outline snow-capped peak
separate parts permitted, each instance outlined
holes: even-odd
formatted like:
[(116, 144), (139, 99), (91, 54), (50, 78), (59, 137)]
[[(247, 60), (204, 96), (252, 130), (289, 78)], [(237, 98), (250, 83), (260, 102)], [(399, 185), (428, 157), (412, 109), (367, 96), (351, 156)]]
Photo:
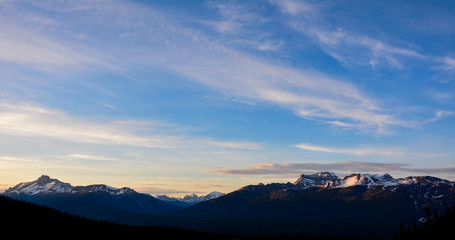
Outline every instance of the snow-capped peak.
[(116, 192), (117, 195), (122, 194), (130, 194), (135, 193), (137, 192), (132, 189), (127, 187), (124, 187), (120, 189)]
[(5, 195), (26, 195), (49, 194), (63, 193), (82, 194), (96, 192), (105, 192), (114, 195), (128, 194), (136, 192), (130, 188), (125, 187), (120, 189), (112, 187), (107, 185), (101, 184), (85, 186), (71, 186), (71, 184), (62, 182), (56, 179), (53, 179), (46, 175), (43, 175), (36, 180), (31, 182), (24, 182), (17, 185), (9, 189), (4, 192)]
[(34, 195), (42, 193), (61, 193), (70, 192), (72, 188), (71, 184), (61, 182), (57, 179), (53, 179), (46, 175), (42, 175), (41, 177), (34, 181), (30, 182), (23, 182), (5, 191), (5, 194), (17, 194), (30, 195)]
[(352, 174), (342, 179), (337, 186), (340, 187), (348, 187), (356, 185), (364, 185), (369, 187), (382, 185), (380, 186), (393, 186), (398, 185), (398, 182), (393, 177), (386, 173), (386, 174), (382, 175), (374, 174)]
[(332, 186), (334, 182), (338, 181), (339, 179), (334, 173), (330, 172), (318, 172), (318, 173), (310, 175), (308, 175), (302, 174), (298, 180), (293, 184), (300, 187), (313, 187), (328, 186)]
[(170, 197), (166, 195), (157, 195), (155, 196), (156, 198), (164, 201), (171, 202), (175, 201), (184, 202), (191, 205), (205, 201), (220, 197), (224, 195), (225, 195), (225, 193), (217, 192), (218, 191), (214, 191), (206, 195), (203, 195), (199, 196), (193, 193), (194, 194), (189, 194), (185, 196), (182, 198)]
[(338, 178), (337, 175), (332, 172), (319, 172), (317, 173), (312, 175), (312, 176), (326, 178)]
[(216, 191), (214, 191), (206, 195), (206, 197), (215, 198), (225, 195), (226, 194)]
[(455, 186), (455, 183), (447, 180), (441, 179), (436, 177), (426, 176), (411, 176), (403, 179), (400, 179), (400, 184), (421, 184), (426, 185), (430, 184), (431, 185), (444, 184), (452, 186)]
[(311, 187), (337, 188), (341, 188), (354, 186), (359, 185), (366, 186), (369, 188), (376, 186), (389, 187), (393, 187), (399, 185), (417, 184), (426, 185), (444, 184), (452, 186), (455, 186), (455, 183), (447, 180), (441, 179), (435, 177), (425, 176), (411, 177), (396, 179), (387, 173), (383, 175), (375, 174), (367, 174), (355, 173), (347, 176), (340, 180), (335, 174), (328, 172), (320, 172), (315, 174), (309, 175), (302, 174), (298, 180), (294, 184), (295, 186), (304, 188)]

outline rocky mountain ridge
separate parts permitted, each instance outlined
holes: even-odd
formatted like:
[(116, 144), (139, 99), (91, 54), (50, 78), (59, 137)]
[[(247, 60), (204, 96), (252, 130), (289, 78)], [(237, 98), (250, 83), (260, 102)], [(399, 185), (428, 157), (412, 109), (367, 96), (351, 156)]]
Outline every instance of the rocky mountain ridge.
[(179, 204), (180, 203), (189, 205), (193, 205), (198, 203), (216, 198), (217, 198), (226, 194), (225, 193), (217, 192), (218, 191), (213, 191), (206, 195), (201, 195), (199, 196), (195, 194), (190, 194), (186, 195), (182, 198), (175, 197), (171, 197), (166, 195), (155, 195), (154, 197), (163, 201)]
[(6, 190), (3, 194), (14, 199), (21, 200), (46, 206), (77, 215), (100, 220), (110, 220), (119, 222), (128, 220), (134, 222), (134, 217), (125, 218), (126, 215), (143, 214), (158, 214), (177, 210), (182, 207), (173, 205), (155, 198), (148, 194), (139, 193), (132, 189), (127, 187), (117, 188), (102, 184), (97, 184), (85, 186), (72, 186), (71, 184), (62, 182), (45, 175), (43, 175), (36, 180), (29, 182), (23, 182)]
[(420, 183), (421, 184), (444, 184), (454, 187), (455, 183), (451, 181), (429, 176), (412, 176), (404, 178), (400, 178), (396, 179), (387, 173), (383, 175), (375, 174), (366, 174), (356, 173), (346, 176), (342, 179), (337, 176), (333, 173), (329, 172), (320, 172), (315, 174), (309, 175), (302, 174), (298, 180), (293, 184), (296, 186), (305, 188), (306, 187), (339, 188), (360, 185), (371, 187), (375, 186), (392, 187), (400, 185), (407, 185)]
[(430, 176), (413, 176), (395, 179), (390, 174), (363, 174), (357, 173), (341, 178), (330, 172), (321, 172), (310, 175), (301, 175), (299, 179), (293, 183), (277, 183), (249, 185), (225, 195), (181, 210), (182, 215), (212, 217), (217, 216), (247, 218), (253, 216), (263, 219), (308, 219), (324, 221), (344, 220), (349, 221), (382, 221), (387, 224), (391, 222), (410, 221), (417, 219), (425, 214), (426, 208), (435, 209), (442, 211), (448, 206), (455, 204), (455, 182)]
[(62, 182), (57, 179), (53, 179), (46, 175), (43, 175), (36, 180), (29, 182), (22, 182), (11, 188), (7, 189), (3, 194), (11, 196), (18, 195), (30, 195), (28, 196), (43, 194), (71, 193), (78, 193), (103, 192), (108, 193), (112, 195), (118, 195), (138, 193), (132, 189), (127, 187), (120, 188), (115, 188), (107, 185), (101, 184), (92, 185), (84, 186), (72, 186), (71, 184)]

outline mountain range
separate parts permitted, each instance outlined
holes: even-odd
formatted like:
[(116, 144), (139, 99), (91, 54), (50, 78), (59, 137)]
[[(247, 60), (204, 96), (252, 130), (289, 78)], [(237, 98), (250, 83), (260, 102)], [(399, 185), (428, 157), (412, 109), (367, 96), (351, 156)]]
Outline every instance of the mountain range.
[(10, 197), (48, 206), (71, 213), (91, 218), (131, 224), (153, 224), (183, 227), (203, 231), (252, 233), (327, 234), (350, 236), (369, 236), (374, 233), (379, 237), (391, 236), (400, 223), (411, 223), (422, 218), (429, 209), (443, 212), (446, 207), (455, 205), (455, 182), (429, 176), (414, 176), (403, 178), (394, 178), (388, 174), (353, 174), (340, 178), (331, 172), (320, 172), (312, 175), (303, 174), (293, 183), (277, 183), (249, 185), (224, 195), (216, 193), (205, 196), (190, 195), (185, 199), (196, 199), (216, 197), (195, 204), (179, 205), (174, 202), (184, 203), (183, 199), (162, 196), (155, 198), (150, 195), (139, 193), (129, 188), (115, 188), (104, 185), (75, 186), (44, 176), (33, 182), (21, 183), (5, 191), (4, 194)]
[(239, 217), (260, 216), (264, 218), (280, 216), (289, 217), (319, 219), (347, 219), (406, 220), (413, 219), (424, 214), (426, 208), (442, 208), (455, 204), (455, 182), (429, 176), (421, 176), (396, 179), (388, 174), (381, 175), (373, 174), (352, 174), (341, 179), (332, 173), (322, 172), (311, 175), (303, 175), (294, 183), (279, 183), (251, 185), (243, 187), (238, 190), (221, 197), (181, 210), (186, 214), (204, 216), (234, 216)]
[(159, 214), (177, 210), (179, 207), (157, 199), (148, 194), (139, 193), (129, 187), (117, 188), (102, 184), (83, 186), (74, 186), (49, 177), (44, 175), (34, 181), (21, 183), (13, 187), (6, 190), (3, 194), (12, 198), (47, 206), (66, 212), (95, 219), (127, 223), (135, 223), (134, 219), (137, 218), (136, 214)]
[(182, 198), (175, 197), (171, 197), (166, 195), (155, 195), (154, 197), (158, 199), (169, 203), (177, 206), (186, 207), (205, 201), (207, 201), (225, 195), (225, 193), (217, 192), (218, 191), (213, 191), (206, 195), (201, 195), (199, 196), (195, 194), (190, 194), (186, 195)]
[(381, 175), (373, 174), (352, 174), (343, 178), (338, 178), (335, 174), (327, 172), (321, 172), (311, 175), (301, 175), (299, 179), (293, 183), (279, 183), (248, 185), (226, 195), (176, 211), (181, 216), (189, 216), (211, 218), (240, 219), (246, 219), (252, 222), (259, 220), (277, 223), (273, 230), (258, 227), (256, 231), (274, 231), (278, 229), (284, 232), (295, 231), (306, 234), (323, 234), (332, 233), (343, 234), (347, 236), (369, 236), (373, 233), (378, 236), (389, 237), (400, 223), (405, 223), (409, 224), (422, 218), (428, 209), (443, 212), (447, 206), (455, 205), (455, 182), (429, 176), (414, 176), (396, 179), (388, 174)]

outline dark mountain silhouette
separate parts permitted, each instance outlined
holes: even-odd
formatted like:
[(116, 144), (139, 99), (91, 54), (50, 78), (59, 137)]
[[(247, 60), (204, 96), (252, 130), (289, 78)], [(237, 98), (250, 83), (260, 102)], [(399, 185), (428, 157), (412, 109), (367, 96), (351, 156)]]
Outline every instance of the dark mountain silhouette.
[(15, 199), (0, 195), (0, 199), (1, 225), (4, 235), (15, 238), (35, 238), (56, 239), (69, 238), (130, 239), (187, 239), (210, 240), (230, 240), (234, 239), (243, 240), (259, 240), (286, 239), (293, 240), (302, 239), (311, 240), (326, 239), (341, 240), (345, 238), (332, 238), (313, 236), (273, 235), (253, 235), (231, 234), (221, 234), (193, 231), (181, 228), (157, 226), (139, 226), (125, 225), (102, 221), (94, 220), (61, 212), (55, 209)]
[(228, 236), (197, 232), (179, 228), (146, 226), (131, 226), (93, 220), (61, 212), (52, 208), (17, 200), (4, 196), (0, 196), (0, 210), (3, 221), (1, 226), (4, 234), (16, 238), (32, 237), (57, 238), (61, 239), (68, 237), (75, 238), (84, 237), (105, 239), (110, 238), (117, 239), (121, 238), (130, 239), (146, 238), (155, 239), (232, 239)]
[(338, 235), (367, 236), (373, 233), (379, 237), (390, 237), (395, 227), (402, 223), (409, 223), (425, 215), (425, 208), (443, 209), (455, 203), (455, 184), (449, 181), (429, 176), (419, 177), (410, 177), (402, 179), (395, 179), (387, 174), (383, 175), (353, 174), (342, 179), (338, 178), (333, 174), (319, 173), (312, 175), (302, 175), (299, 180), (294, 183), (281, 184), (277, 183), (269, 184), (250, 185), (228, 194), (178, 211), (177, 214), (181, 216), (188, 216), (248, 219), (253, 222), (259, 219), (305, 226), (311, 226), (312, 230), (319, 233), (330, 232)]
[(72, 186), (68, 183), (64, 183), (44, 175), (32, 182), (21, 183), (5, 191), (4, 195), (17, 199), (47, 206), (76, 215), (102, 220), (106, 220), (131, 224), (140, 224), (138, 214), (158, 214), (179, 209), (179, 207), (157, 199), (147, 194), (141, 194), (129, 188), (122, 188), (118, 189), (103, 184), (86, 186)]
[(450, 206), (455, 203), (455, 183), (434, 177), (410, 177), (403, 179), (394, 179), (388, 174), (382, 176), (363, 174), (353, 174), (342, 179), (330, 174), (330, 178), (322, 174), (320, 180), (316, 174), (307, 177), (303, 175), (296, 183), (278, 184), (280, 183), (252, 185), (247, 186), (219, 198), (213, 199), (179, 211), (182, 215), (207, 216), (241, 217), (248, 218), (252, 217), (269, 218), (303, 218), (324, 220), (337, 219), (349, 220), (399, 222), (412, 220), (423, 215), (426, 207), (432, 208)]

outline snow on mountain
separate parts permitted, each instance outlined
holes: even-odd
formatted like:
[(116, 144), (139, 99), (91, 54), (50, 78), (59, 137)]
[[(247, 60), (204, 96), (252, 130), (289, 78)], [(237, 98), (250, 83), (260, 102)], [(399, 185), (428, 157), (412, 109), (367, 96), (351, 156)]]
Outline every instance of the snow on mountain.
[(330, 172), (318, 172), (318, 173), (310, 175), (308, 175), (302, 174), (298, 180), (293, 184), (300, 187), (316, 187), (327, 186), (331, 186), (335, 183), (340, 180), (334, 173)]
[(136, 193), (133, 189), (126, 187), (121, 188), (117, 188), (102, 184), (97, 184), (99, 185), (79, 186), (73, 187), (72, 191), (70, 192), (75, 193), (80, 193), (99, 192), (104, 192), (108, 193), (112, 195), (118, 195)]
[(208, 194), (203, 198), (206, 198), (208, 200), (220, 197), (224, 195), (225, 195), (225, 193), (217, 192), (218, 191), (214, 191)]
[(9, 189), (4, 192), (5, 195), (32, 195), (43, 194), (66, 193), (79, 193), (102, 192), (106, 192), (112, 195), (119, 195), (124, 194), (135, 193), (135, 191), (129, 188), (124, 187), (119, 189), (102, 184), (85, 186), (71, 186), (71, 184), (62, 182), (56, 179), (53, 179), (46, 175), (42, 175), (41, 177), (34, 181), (30, 182), (24, 182), (17, 185)]
[(415, 184), (430, 185), (434, 185), (443, 184), (448, 185), (454, 187), (455, 185), (455, 183), (451, 181), (430, 176), (412, 176), (402, 179), (400, 179), (400, 184)]
[(42, 193), (64, 193), (71, 192), (72, 188), (71, 184), (61, 182), (56, 179), (53, 179), (48, 176), (44, 175), (34, 181), (30, 182), (24, 182), (17, 185), (9, 189), (4, 192), (5, 194), (28, 195), (34, 195)]
[(182, 198), (170, 197), (166, 195), (156, 195), (155, 198), (168, 202), (181, 202), (185, 203), (189, 205), (193, 205), (201, 202), (210, 200), (225, 195), (225, 193), (217, 192), (218, 191), (214, 191), (206, 195), (203, 195), (199, 196), (195, 194), (189, 194), (185, 196)]
[(319, 172), (315, 174), (309, 175), (302, 174), (298, 180), (293, 184), (297, 187), (304, 188), (312, 187), (335, 188), (344, 188), (359, 185), (366, 186), (369, 188), (376, 186), (381, 186), (386, 188), (401, 185), (416, 184), (427, 185), (444, 184), (452, 186), (455, 186), (455, 183), (450, 181), (428, 176), (419, 176), (415, 177), (413, 176), (402, 179), (403, 178), (396, 179), (387, 173), (383, 175), (375, 174), (365, 174), (357, 173), (346, 176), (342, 179), (338, 178), (334, 173), (328, 172)]
[(377, 186), (394, 186), (399, 185), (400, 181), (393, 178), (393, 177), (386, 173), (386, 174), (382, 175), (376, 174), (352, 174), (348, 176), (347, 176), (341, 180), (336, 184), (335, 183), (335, 187), (348, 187), (358, 185), (363, 185), (368, 187)]

